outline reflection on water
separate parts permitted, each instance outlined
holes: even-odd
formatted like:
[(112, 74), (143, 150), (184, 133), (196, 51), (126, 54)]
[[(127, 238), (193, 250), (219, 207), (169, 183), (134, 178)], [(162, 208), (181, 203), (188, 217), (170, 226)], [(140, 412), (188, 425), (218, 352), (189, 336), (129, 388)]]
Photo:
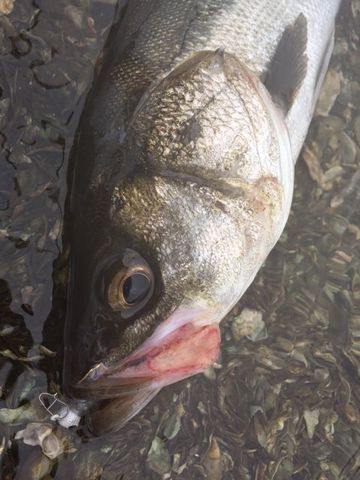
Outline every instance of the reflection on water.
[(56, 298), (51, 312), (54, 283), (62, 285), (66, 252), (58, 259), (53, 280), (54, 261), (59, 257), (68, 155), (82, 106), (102, 47), (112, 21), (116, 1), (109, 0), (37, 1), (16, 1), (10, 17), (0, 16), (0, 218), (0, 384), (1, 392), (0, 429), (3, 479), (175, 479), (315, 479), (327, 480), (360, 478), (360, 381), (360, 169), (360, 82), (359, 32), (360, 28), (360, 0), (345, 5), (337, 27), (335, 50), (323, 93), (303, 154), (297, 165), (294, 203), (286, 231), (240, 304), (222, 325), (223, 346), (220, 361), (204, 374), (167, 388), (117, 435), (91, 438), (83, 428), (66, 430), (50, 422), (36, 400), (42, 391), (60, 392), (63, 308)]

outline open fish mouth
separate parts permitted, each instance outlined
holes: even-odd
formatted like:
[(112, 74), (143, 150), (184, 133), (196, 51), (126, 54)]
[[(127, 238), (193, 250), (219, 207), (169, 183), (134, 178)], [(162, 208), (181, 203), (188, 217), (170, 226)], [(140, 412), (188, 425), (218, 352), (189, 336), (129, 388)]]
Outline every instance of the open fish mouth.
[(180, 306), (170, 316), (167, 320), (157, 327), (151, 336), (139, 347), (134, 352), (124, 359), (117, 361), (100, 362), (90, 369), (84, 377), (71, 388), (76, 396), (96, 401), (97, 407), (87, 414), (87, 423), (90, 431), (98, 435), (119, 429), (149, 403), (162, 387), (186, 378), (201, 372), (211, 365), (218, 357), (220, 344), (220, 332), (218, 324), (222, 316), (217, 316), (215, 321), (214, 312), (207, 309), (197, 307), (193, 308)]
[(164, 323), (160, 325), (148, 339), (130, 355), (122, 360), (110, 362), (100, 362), (90, 369), (84, 377), (73, 386), (73, 390), (78, 395), (99, 400), (120, 397), (152, 398), (151, 392), (156, 392), (163, 387), (203, 371), (217, 359), (219, 353), (220, 339), (220, 333), (218, 322), (206, 320), (209, 316), (209, 311), (199, 308), (179, 307)]

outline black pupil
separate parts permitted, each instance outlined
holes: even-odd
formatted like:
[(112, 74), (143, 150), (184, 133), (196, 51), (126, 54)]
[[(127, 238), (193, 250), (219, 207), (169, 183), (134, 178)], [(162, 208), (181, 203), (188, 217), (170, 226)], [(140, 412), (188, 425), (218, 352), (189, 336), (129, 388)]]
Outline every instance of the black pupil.
[(150, 289), (150, 282), (149, 278), (142, 274), (137, 274), (135, 273), (126, 279), (123, 285), (123, 296), (125, 301), (129, 304), (134, 304), (139, 302), (144, 299), (147, 295)]

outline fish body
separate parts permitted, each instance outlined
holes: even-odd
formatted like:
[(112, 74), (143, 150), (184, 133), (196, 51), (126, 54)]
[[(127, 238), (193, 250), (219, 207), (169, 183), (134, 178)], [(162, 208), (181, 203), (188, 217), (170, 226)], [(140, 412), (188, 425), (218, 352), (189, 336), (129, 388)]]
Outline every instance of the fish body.
[(75, 397), (106, 401), (92, 416), (93, 428), (102, 430), (116, 418), (119, 425), (135, 414), (164, 386), (204, 370), (218, 357), (220, 339), (218, 324), (244, 293), (284, 228), (291, 204), (295, 163), (307, 132), (320, 86), (331, 54), (335, 19), (341, 0), (279, 0), (133, 0), (125, 5), (121, 19), (112, 34), (109, 58), (98, 78), (84, 110), (74, 151), (75, 170), (71, 187), (70, 208), (71, 224), (70, 239), (72, 253), (65, 338), (65, 389)]

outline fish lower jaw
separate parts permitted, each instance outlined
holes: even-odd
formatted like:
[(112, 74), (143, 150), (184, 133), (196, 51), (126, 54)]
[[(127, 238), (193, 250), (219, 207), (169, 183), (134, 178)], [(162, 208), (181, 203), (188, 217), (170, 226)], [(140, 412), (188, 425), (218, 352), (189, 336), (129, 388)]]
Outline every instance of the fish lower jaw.
[(154, 386), (159, 388), (190, 376), (201, 372), (211, 365), (217, 358), (219, 354), (220, 338), (220, 333), (218, 325), (211, 324), (198, 327), (191, 322), (182, 326), (166, 337), (162, 343), (151, 350), (143, 357), (130, 359), (122, 370), (110, 376), (114, 379), (141, 378), (151, 379)]
[(211, 324), (198, 326), (190, 322), (181, 326), (162, 339), (157, 345), (151, 346), (146, 351), (141, 347), (128, 357), (119, 363), (106, 367), (102, 363), (95, 367), (77, 385), (80, 391), (93, 398), (109, 398), (137, 393), (142, 390), (149, 390), (158, 389), (203, 371), (211, 365), (218, 357), (220, 345), (220, 332), (218, 324)]

